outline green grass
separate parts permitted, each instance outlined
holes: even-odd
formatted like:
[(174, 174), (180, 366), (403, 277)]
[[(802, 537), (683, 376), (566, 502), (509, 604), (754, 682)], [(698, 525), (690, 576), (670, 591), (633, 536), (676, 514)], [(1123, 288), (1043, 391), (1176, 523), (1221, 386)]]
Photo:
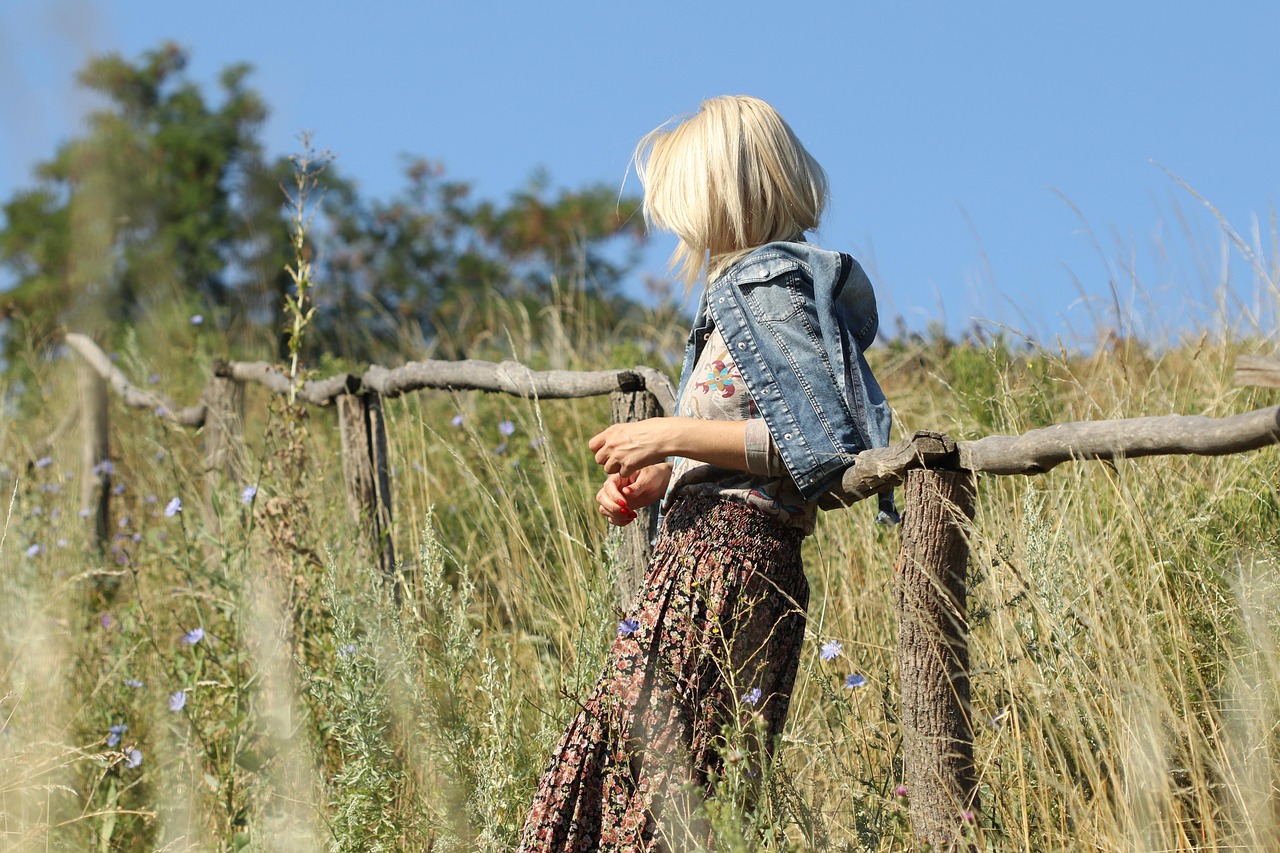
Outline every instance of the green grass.
[[(495, 395), (425, 392), (386, 402), (394, 477), (394, 540), (411, 590), (400, 610), (359, 552), (344, 496), (333, 411), (291, 409), (251, 388), (246, 428), (255, 500), (241, 504), (239, 483), (222, 483), (213, 509), (204, 508), (200, 437), (112, 403), (112, 452), (123, 493), (112, 500), (120, 554), (94, 552), (80, 510), (77, 434), (60, 437), (42, 468), (31, 451), (75, 403), (75, 364), (31, 357), (26, 389), (9, 388), (13, 417), (0, 421), (4, 496), (13, 495), (0, 561), (0, 850), (510, 850), (538, 775), (563, 724), (592, 684), (616, 625), (610, 538), (590, 502), (599, 484), (585, 441), (608, 421), (607, 400), (532, 402)], [(983, 806), (974, 835), (988, 850), (1258, 850), (1280, 848), (1280, 581), (1277, 574), (1276, 449), (1235, 456), (1066, 465), (1039, 479), (982, 477), (970, 564), (974, 703)], [(739, 809), (741, 782), (730, 769), (711, 814), (727, 849), (913, 850), (903, 802), (891, 587), (899, 533), (873, 524), (873, 508), (861, 506), (822, 518), (804, 553), (813, 592), (805, 650), (779, 767), (754, 813)], [(934, 340), (876, 348), (870, 355), (904, 433), (927, 426), (964, 438), (1024, 431), (1053, 422), (1181, 412), (1226, 415), (1273, 403), (1275, 393), (1231, 387), (1231, 363), (1246, 343), (1203, 341), (1154, 352), (1129, 341), (1087, 356)], [(652, 352), (681, 351), (681, 331), (666, 312), (610, 336), (576, 313), (571, 293), (536, 324), (559, 331), (540, 345), (518, 311), (495, 319), (493, 356), (570, 369), (621, 367), (649, 360), (633, 342), (652, 341)], [(141, 384), (153, 370), (176, 402), (195, 401), (218, 343), (208, 330), (165, 324), (127, 347), (120, 364)], [(830, 638), (845, 643), (841, 659), (821, 663), (817, 647)], [(498, 422), (517, 426), (501, 454)], [(868, 686), (846, 691), (844, 676), (857, 672)], [(109, 726), (127, 724), (119, 744), (108, 746)], [(162, 510), (177, 495), (185, 508), (170, 518)], [(206, 633), (195, 645), (181, 641), (196, 626)]]

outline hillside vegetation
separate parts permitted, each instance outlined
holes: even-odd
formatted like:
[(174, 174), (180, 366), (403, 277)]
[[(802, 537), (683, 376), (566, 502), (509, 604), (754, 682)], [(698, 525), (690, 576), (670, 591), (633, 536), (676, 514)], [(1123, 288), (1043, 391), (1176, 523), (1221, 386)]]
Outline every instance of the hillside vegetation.
[[(611, 538), (591, 502), (600, 480), (585, 443), (609, 419), (606, 399), (535, 402), (500, 396), (424, 392), (385, 402), (394, 471), (394, 538), (409, 594), (400, 608), (359, 552), (344, 493), (334, 412), (290, 407), (254, 388), (247, 395), (248, 481), (220, 483), (207, 507), (200, 436), (112, 401), (113, 545), (98, 554), (81, 511), (78, 434), (55, 429), (76, 403), (76, 362), (32, 348), (18, 354), (24, 385), (5, 388), (10, 412), (0, 423), (1, 485), (11, 497), (0, 555), (0, 848), (18, 850), (510, 850), (549, 749), (592, 681), (616, 628)], [(1042, 478), (981, 478), (970, 569), (974, 700), (982, 806), (971, 832), (988, 850), (1260, 850), (1280, 848), (1280, 581), (1275, 449), (1241, 455), (1065, 465)], [(812, 592), (804, 656), (779, 766), (753, 810), (732, 760), (710, 811), (726, 849), (911, 850), (900, 767), (892, 582), (899, 537), (866, 505), (824, 515), (804, 551)], [(1204, 338), (1158, 352), (1121, 340), (1088, 355), (1041, 351), (1000, 339), (956, 344), (941, 337), (878, 344), (868, 355), (897, 413), (895, 437), (928, 427), (962, 438), (1023, 431), (1055, 422), (1172, 413), (1231, 414), (1274, 403), (1274, 392), (1232, 388), (1232, 361), (1246, 344)], [(578, 370), (649, 364), (674, 372), (684, 336), (675, 309), (650, 312), (623, 326), (603, 325), (571, 288), (533, 317), (522, 302), (496, 303), (483, 356)], [(216, 330), (156, 311), (137, 323), (117, 362), (139, 385), (153, 382), (176, 402), (194, 402), (224, 344)], [(823, 662), (818, 649), (835, 639), (841, 656)]]

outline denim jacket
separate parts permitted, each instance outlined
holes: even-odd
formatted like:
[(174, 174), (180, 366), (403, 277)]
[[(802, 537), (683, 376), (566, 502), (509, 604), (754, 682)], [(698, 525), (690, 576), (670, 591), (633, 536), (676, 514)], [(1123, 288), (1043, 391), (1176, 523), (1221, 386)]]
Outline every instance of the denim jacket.
[[(813, 500), (830, 488), (861, 450), (888, 445), (891, 411), (862, 353), (874, 340), (879, 324), (874, 291), (861, 266), (849, 255), (820, 249), (805, 242), (776, 242), (761, 246), (709, 284), (703, 292), (687, 345), (676, 399), (680, 399), (712, 327), (718, 328), (732, 350), (737, 367), (768, 427), (785, 466), (805, 500)], [(881, 521), (897, 521), (891, 494), (880, 496)]]

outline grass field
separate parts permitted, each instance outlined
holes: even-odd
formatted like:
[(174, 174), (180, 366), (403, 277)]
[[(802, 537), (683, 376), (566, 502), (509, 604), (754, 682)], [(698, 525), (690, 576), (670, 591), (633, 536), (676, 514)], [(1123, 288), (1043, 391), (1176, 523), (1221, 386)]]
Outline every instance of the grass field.
[[(353, 544), (332, 410), (292, 408), (249, 390), (247, 482), (223, 482), (206, 507), (200, 436), (112, 402), (113, 546), (99, 555), (80, 512), (79, 443), (74, 429), (38, 459), (35, 449), (75, 403), (75, 363), (32, 352), (24, 388), (10, 387), (0, 443), (7, 511), (0, 565), (0, 848), (18, 850), (510, 850), (549, 748), (595, 675), (616, 627), (610, 538), (591, 501), (599, 483), (585, 441), (608, 421), (607, 400), (531, 402), (502, 396), (425, 392), (386, 402), (394, 475), (394, 536), (410, 595), (399, 610)], [(1042, 478), (981, 478), (970, 565), (974, 701), (982, 806), (971, 832), (988, 850), (1280, 850), (1280, 536), (1276, 449), (1235, 456), (1065, 465)], [(900, 757), (891, 583), (899, 533), (874, 524), (870, 505), (824, 515), (804, 554), (813, 592), (801, 671), (779, 765), (755, 811), (743, 811), (732, 766), (710, 811), (724, 849), (911, 850)], [(1275, 393), (1232, 387), (1233, 358), (1270, 344), (1204, 337), (1159, 350), (1116, 339), (1087, 355), (1041, 350), (1002, 338), (957, 344), (940, 337), (881, 343), (868, 354), (896, 412), (895, 437), (928, 427), (965, 439), (1068, 421), (1172, 413), (1232, 414), (1275, 403)], [(647, 363), (672, 371), (683, 333), (669, 311), (603, 334), (567, 300), (540, 319), (541, 344), (517, 312), (495, 319), (494, 354), (541, 367), (592, 369)], [(220, 343), (213, 331), (158, 319), (121, 350), (119, 365), (140, 385), (153, 373), (175, 402), (194, 402)], [(819, 647), (840, 640), (842, 656), (823, 662)]]

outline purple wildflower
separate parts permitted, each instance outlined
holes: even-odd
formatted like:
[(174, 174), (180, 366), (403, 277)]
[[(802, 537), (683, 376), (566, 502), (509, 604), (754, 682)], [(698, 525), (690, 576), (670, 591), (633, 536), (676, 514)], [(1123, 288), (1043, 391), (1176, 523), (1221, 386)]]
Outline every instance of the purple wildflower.
[(821, 661), (830, 661), (842, 655), (843, 650), (843, 643), (837, 640), (830, 640), (822, 645), (820, 655)]
[(100, 624), (103, 629), (109, 629), (114, 625), (114, 621), (110, 613), (103, 613), (100, 618)]
[(191, 325), (195, 326), (199, 326), (203, 324), (204, 318), (202, 314), (197, 313), (191, 316), (190, 321)]
[(154, 385), (159, 383), (161, 379), (160, 375), (155, 373), (151, 373), (148, 379), (149, 383), (150, 384)]
[(143, 758), (142, 752), (137, 747), (132, 747), (125, 751), (125, 767), (129, 769), (134, 769), (141, 765)]
[(178, 497), (174, 497), (166, 506), (164, 510), (165, 516), (170, 518), (183, 511), (183, 505), (181, 499)]
[(168, 416), (168, 410), (163, 406), (157, 406), (154, 411), (155, 415), (162, 418)]
[(866, 678), (860, 674), (851, 674), (847, 676), (844, 685), (846, 689), (856, 689), (864, 686), (868, 683)]
[(752, 688), (745, 693), (742, 697), (743, 702), (753, 705), (759, 702), (762, 692), (760, 688)]
[(906, 784), (899, 784), (895, 789), (895, 796), (900, 799), (906, 799), (908, 795), (908, 790)]
[(618, 626), (618, 637), (629, 636), (639, 629), (640, 623), (634, 619), (625, 619), (620, 622)]
[(456, 428), (462, 427), (464, 423), (464, 416), (460, 413), (455, 414), (451, 420), (451, 425)]
[(149, 494), (144, 497), (144, 502), (147, 504), (154, 504), (158, 502), (157, 496), (153, 494)]
[(126, 487), (122, 481), (118, 482), (113, 486), (111, 491), (113, 495), (118, 496), (124, 494)]
[(96, 464), (92, 470), (94, 474), (109, 476), (114, 473), (114, 466), (110, 459), (103, 459)]
[(118, 528), (124, 529), (128, 527), (130, 523), (130, 518), (127, 516), (123, 516), (118, 522)]
[(82, 507), (78, 513), (79, 517), (83, 519), (88, 518), (91, 514), (91, 510), (87, 507)]
[(355, 654), (356, 650), (356, 645), (353, 643), (349, 643), (338, 646), (337, 653), (340, 658), (346, 658)]
[(170, 711), (175, 713), (181, 711), (185, 707), (187, 699), (187, 694), (185, 690), (179, 690), (169, 696), (168, 706)]
[(53, 460), (51, 456), (43, 456), (36, 460), (35, 465), (38, 468), (45, 468), (52, 464)]
[(258, 490), (256, 485), (247, 485), (242, 491), (240, 497), (242, 503), (247, 504), (253, 501), (257, 494)]
[(122, 734), (129, 728), (126, 724), (121, 723), (109, 727), (109, 732), (106, 744), (108, 748), (113, 748), (120, 743)]
[(34, 543), (28, 547), (25, 552), (25, 556), (29, 558), (33, 558), (41, 553), (42, 549), (41, 545), (37, 543)]
[(184, 634), (180, 641), (186, 645), (196, 645), (205, 637), (205, 630), (201, 627), (197, 626)]
[(132, 678), (126, 678), (123, 682), (124, 686), (133, 689), (140, 689), (145, 685), (140, 679), (130, 677)]
[(503, 454), (507, 449), (507, 443), (504, 441), (494, 448), (494, 454), (499, 455)]
[(505, 437), (509, 437), (515, 433), (515, 424), (510, 420), (503, 420), (498, 425), (498, 430), (501, 435)]
[(965, 824), (973, 824), (975, 821), (975, 813), (970, 810), (963, 810), (960, 815), (961, 822)]

